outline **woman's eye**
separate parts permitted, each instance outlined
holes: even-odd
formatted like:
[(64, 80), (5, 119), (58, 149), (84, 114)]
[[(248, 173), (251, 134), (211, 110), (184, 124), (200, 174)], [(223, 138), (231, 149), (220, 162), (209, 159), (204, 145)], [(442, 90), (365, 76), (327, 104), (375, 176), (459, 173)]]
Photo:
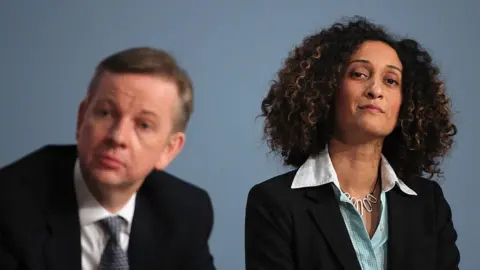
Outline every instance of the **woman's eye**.
[(361, 72), (353, 71), (352, 73), (351, 71), (351, 76), (355, 78), (358, 78), (367, 77), (367, 75)]
[(398, 85), (399, 84), (396, 80), (392, 79), (386, 79), (386, 82), (391, 85)]

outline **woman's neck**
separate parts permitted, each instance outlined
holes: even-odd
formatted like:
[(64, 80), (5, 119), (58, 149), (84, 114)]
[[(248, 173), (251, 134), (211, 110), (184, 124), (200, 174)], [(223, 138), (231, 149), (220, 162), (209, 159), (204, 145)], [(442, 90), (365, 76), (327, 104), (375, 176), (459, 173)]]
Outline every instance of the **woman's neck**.
[(328, 148), (331, 161), (338, 177), (339, 183), (342, 190), (349, 193), (353, 196), (364, 196), (372, 191), (377, 181), (382, 150), (383, 141), (375, 141), (363, 144), (351, 145), (334, 139), (329, 142)]

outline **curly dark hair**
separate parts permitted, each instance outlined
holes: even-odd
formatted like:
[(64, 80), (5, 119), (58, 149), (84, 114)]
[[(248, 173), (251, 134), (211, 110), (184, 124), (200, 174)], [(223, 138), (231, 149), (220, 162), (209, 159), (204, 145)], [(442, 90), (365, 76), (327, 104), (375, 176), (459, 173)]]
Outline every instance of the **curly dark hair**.
[(334, 126), (334, 98), (344, 73), (345, 65), (351, 56), (364, 41), (382, 41), (395, 49), (403, 65), (402, 88), (403, 101), (400, 110), (397, 127), (385, 139), (382, 151), (399, 177), (407, 181), (414, 176), (421, 176), (425, 173), (431, 178), (435, 175), (440, 176), (442, 172), (439, 165), (451, 148), (457, 129), (452, 121), (451, 102), (445, 91), (444, 83), (439, 77), (439, 68), (433, 63), (430, 55), (422, 46), (412, 39), (397, 39), (386, 31), (384, 27), (373, 23), (362, 17), (356, 16), (345, 22), (336, 22), (332, 26), (304, 39), (302, 44), (293, 50), (278, 73), (261, 105), (262, 115), (264, 119), (264, 138), (273, 152), (280, 154), (285, 165), (300, 167), (309, 156), (317, 154), (323, 150), (332, 137)]

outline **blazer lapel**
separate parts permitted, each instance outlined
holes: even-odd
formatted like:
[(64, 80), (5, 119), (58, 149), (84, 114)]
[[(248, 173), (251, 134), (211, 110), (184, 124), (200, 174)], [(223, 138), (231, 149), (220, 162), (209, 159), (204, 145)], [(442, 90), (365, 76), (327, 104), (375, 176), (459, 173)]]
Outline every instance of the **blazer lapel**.
[(417, 234), (419, 227), (418, 221), (421, 214), (421, 207), (415, 204), (417, 197), (405, 194), (396, 187), (394, 189), (387, 193), (389, 233), (388, 248), (388, 269), (395, 270), (401, 270), (406, 269), (403, 264), (408, 260), (406, 251), (412, 247), (412, 239), (418, 238)]
[(49, 181), (51, 184), (47, 214), (49, 235), (44, 247), (44, 253), (47, 265), (47, 269), (55, 269), (62, 270), (66, 269), (77, 270), (81, 270), (81, 254), (80, 229), (77, 205), (73, 179), (74, 169), (74, 164), (76, 156), (76, 151), (72, 151), (72, 155), (64, 160), (58, 160), (59, 166), (55, 166), (54, 171), (49, 177), (54, 177)]
[(307, 197), (316, 202), (309, 210), (315, 222), (341, 263), (345, 269), (353, 270), (356, 269), (360, 270), (361, 269), (355, 252), (342, 216), (336, 199), (333, 190), (329, 184), (314, 188), (309, 188), (306, 193)]
[(167, 247), (169, 246), (168, 229), (165, 222), (162, 222), (159, 218), (161, 212), (157, 209), (152, 208), (151, 202), (148, 199), (144, 188), (142, 188), (137, 195), (134, 217), (132, 224), (128, 252), (130, 268), (132, 270), (163, 269), (171, 269), (169, 264), (170, 260)]

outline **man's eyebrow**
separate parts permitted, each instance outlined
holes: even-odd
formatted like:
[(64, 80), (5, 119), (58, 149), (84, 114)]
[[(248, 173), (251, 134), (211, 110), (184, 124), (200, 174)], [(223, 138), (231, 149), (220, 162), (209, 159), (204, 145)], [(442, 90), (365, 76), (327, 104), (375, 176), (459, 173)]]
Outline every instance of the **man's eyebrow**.
[(140, 114), (145, 115), (151, 115), (156, 117), (157, 116), (159, 115), (153, 111), (147, 110), (142, 110), (141, 109)]

